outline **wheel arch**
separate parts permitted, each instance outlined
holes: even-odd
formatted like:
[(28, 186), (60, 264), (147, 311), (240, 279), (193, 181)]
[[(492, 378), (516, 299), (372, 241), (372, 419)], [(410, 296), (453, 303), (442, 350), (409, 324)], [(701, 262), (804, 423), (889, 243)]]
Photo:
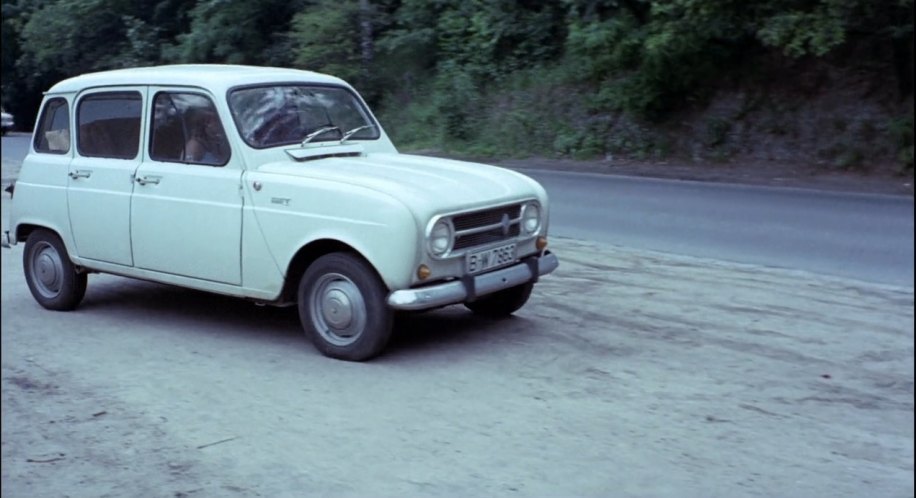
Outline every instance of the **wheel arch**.
[(30, 234), (39, 229), (47, 230), (54, 233), (59, 237), (61, 236), (59, 232), (49, 227), (37, 224), (27, 223), (24, 223), (17, 225), (16, 230), (14, 235), (17, 242), (23, 242), (27, 240)]
[(77, 256), (73, 240), (68, 238), (70, 234), (63, 230), (61, 230), (50, 224), (44, 223), (26, 222), (25, 221), (17, 224), (13, 230), (12, 236), (17, 243), (24, 243), (32, 233), (38, 230), (45, 230), (56, 235), (61, 241), (66, 249), (68, 257), (72, 263)]
[(286, 276), (281, 293), (281, 302), (295, 302), (300, 280), (307, 269), (317, 259), (327, 254), (338, 252), (348, 253), (358, 257), (366, 263), (385, 286), (384, 281), (376, 268), (366, 256), (352, 246), (339, 240), (328, 238), (324, 238), (310, 242), (299, 249), (290, 261), (286, 270)]

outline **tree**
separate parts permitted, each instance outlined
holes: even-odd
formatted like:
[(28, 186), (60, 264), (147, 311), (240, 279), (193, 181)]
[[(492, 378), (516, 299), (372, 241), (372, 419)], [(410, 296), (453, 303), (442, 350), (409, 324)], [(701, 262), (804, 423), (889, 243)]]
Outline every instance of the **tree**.
[(175, 36), (175, 42), (166, 47), (164, 55), (167, 61), (189, 63), (209, 63), (289, 65), (293, 60), (286, 37), (293, 15), (305, 4), (304, 0), (199, 0), (188, 12), (189, 30)]
[(361, 66), (367, 62), (364, 53), (362, 27), (363, 18), (360, 3), (356, 0), (319, 0), (318, 2), (303, 9), (294, 16), (289, 37), (293, 48), (295, 65), (302, 68), (336, 75), (347, 80), (355, 81), (369, 71)]

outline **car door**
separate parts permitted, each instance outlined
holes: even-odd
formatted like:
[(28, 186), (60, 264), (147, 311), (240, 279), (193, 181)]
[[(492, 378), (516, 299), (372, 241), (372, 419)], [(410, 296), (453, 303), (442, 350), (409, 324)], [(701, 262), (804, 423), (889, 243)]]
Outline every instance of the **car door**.
[(213, 98), (203, 91), (162, 87), (150, 87), (148, 146), (144, 152), (144, 160), (137, 170), (130, 212), (131, 237), (135, 267), (210, 281), (241, 285), (241, 238), (242, 230), (241, 161), (233, 156)]
[(83, 92), (77, 98), (75, 114), (77, 153), (68, 167), (67, 201), (72, 233), (78, 257), (129, 266), (133, 264), (130, 235), (130, 207), (134, 173), (140, 162), (140, 140), (142, 129), (145, 88), (127, 87), (111, 87)]

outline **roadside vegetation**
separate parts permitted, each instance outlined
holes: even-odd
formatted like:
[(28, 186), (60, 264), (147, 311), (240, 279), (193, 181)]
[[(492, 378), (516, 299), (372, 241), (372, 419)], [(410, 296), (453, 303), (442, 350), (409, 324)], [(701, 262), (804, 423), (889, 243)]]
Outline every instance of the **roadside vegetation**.
[(842, 169), (866, 169), (879, 162), (913, 174), (913, 0), (562, 0), (553, 2), (511, 0), (12, 0), (2, 3), (2, 102), (22, 124), (30, 126), (43, 90), (62, 78), (90, 71), (151, 64), (201, 62), (289, 66), (331, 73), (352, 81), (370, 101), (400, 148), (480, 156), (663, 159), (674, 157), (711, 162), (740, 158), (805, 161)]

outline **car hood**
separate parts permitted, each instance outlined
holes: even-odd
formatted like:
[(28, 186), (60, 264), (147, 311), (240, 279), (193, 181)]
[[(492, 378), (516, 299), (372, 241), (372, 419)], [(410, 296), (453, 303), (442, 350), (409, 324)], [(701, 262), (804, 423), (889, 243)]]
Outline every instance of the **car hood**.
[(337, 157), (298, 162), (281, 162), (265, 164), (257, 169), (260, 173), (285, 175), (346, 183), (385, 193), (400, 200), (422, 218), (459, 208), (466, 210), (495, 204), (535, 198), (546, 204), (546, 197), (543, 189), (537, 182), (522, 174), (499, 167), (477, 163), (397, 153), (372, 153), (357, 157)]

